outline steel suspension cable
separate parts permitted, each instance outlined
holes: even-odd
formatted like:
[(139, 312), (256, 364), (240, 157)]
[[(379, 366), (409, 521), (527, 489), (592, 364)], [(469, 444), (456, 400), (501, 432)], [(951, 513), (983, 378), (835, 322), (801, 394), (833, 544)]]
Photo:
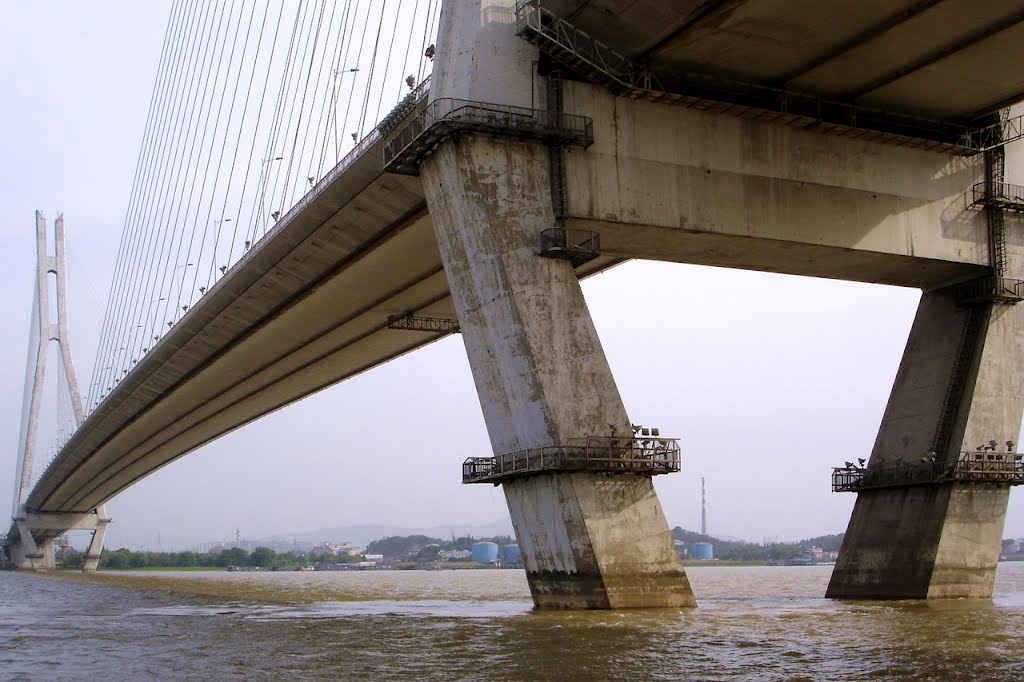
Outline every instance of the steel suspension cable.
[(301, 33), (301, 19), (304, 14), (302, 2), (300, 1), (296, 13), (289, 41), (289, 45), (272, 117), (271, 129), (266, 144), (266, 152), (261, 164), (261, 168), (259, 190), (255, 198), (256, 203), (251, 212), (252, 225), (248, 229), (243, 254), (255, 239), (255, 234), (259, 221), (263, 219), (264, 202), (272, 164), (284, 158), (277, 156), (275, 152), (278, 132), (280, 128), (284, 102), (291, 73), (295, 60), (293, 59), (297, 41)]
[[(240, 118), (231, 161), (229, 165), (229, 175), (220, 210), (221, 219), (218, 223), (214, 240), (213, 251), (206, 277), (206, 288), (210, 289), (216, 276), (221, 237), (225, 221), (233, 222), (237, 225), (237, 217), (225, 218), (229, 198), (238, 162), (238, 156), (252, 93), (252, 86), (259, 60), (260, 49), (262, 45), (269, 11), (269, 1), (264, 6), (260, 29), (245, 91), (245, 97)], [(236, 79), (235, 92), (232, 97), (233, 107), (237, 96), (237, 91), (242, 79), (242, 66), (245, 61), (246, 50), (243, 48), (243, 55), (239, 65), (239, 73)], [(251, 15), (246, 37), (246, 47), (249, 40), (249, 33), (252, 28), (252, 20), (256, 12), (254, 5)]]
[[(147, 257), (136, 259), (136, 275), (128, 302), (132, 311), (144, 295), (142, 291), (142, 278), (153, 271), (152, 264), (159, 253), (152, 248), (156, 240), (148, 239), (145, 246)], [(167, 188), (175, 186), (175, 179), (181, 172), (181, 155), (172, 152), (165, 152), (164, 156), (173, 159), (173, 173), (158, 171), (159, 180), (154, 197), (156, 215), (163, 215), (163, 208), (167, 201)], [(127, 313), (121, 331), (114, 344), (115, 352), (113, 364), (116, 368), (112, 377), (115, 384), (128, 372), (126, 360), (129, 340), (131, 313)], [(190, 78), (183, 92), (190, 92), (196, 79), (196, 73), (205, 71), (206, 56), (210, 42), (209, 38), (214, 29), (211, 15), (208, 11), (204, 16), (202, 26), (199, 30), (204, 36), (202, 43), (204, 47), (202, 55), (190, 64)], [(194, 113), (195, 101), (185, 107), (189, 121), (186, 127), (191, 128)], [(158, 217), (156, 221), (158, 232), (166, 236), (169, 227)], [(168, 140), (172, 149), (177, 146), (177, 130), (172, 132)], [(153, 224), (151, 217), (148, 223)], [(201, 77), (204, 83), (206, 78)]]
[(167, 60), (167, 45), (175, 40), (169, 36), (178, 36), (182, 15), (176, 15), (174, 9), (183, 10), (184, 1), (173, 6), (169, 17), (156, 78), (154, 84), (145, 127), (143, 141), (140, 147), (128, 208), (115, 263), (113, 278), (108, 292), (106, 308), (100, 331), (86, 406), (90, 411), (99, 403), (99, 389), (103, 363), (104, 339), (113, 321), (112, 312), (115, 306), (115, 289), (119, 273), (124, 266), (125, 245), (128, 234), (127, 227), (133, 204), (137, 197), (137, 189), (149, 148), (148, 142), (152, 132), (152, 124), (158, 92), (162, 91), (166, 82), (166, 70), (168, 61), (173, 61), (173, 55)]
[[(250, 184), (249, 180), (258, 136), (254, 134), (250, 146), (246, 168), (251, 170), (243, 177), (243, 185), (239, 196), (227, 258), (224, 264), (218, 267), (223, 275), (233, 262), (234, 250), (237, 243), (239, 226), (243, 223), (242, 212), (247, 190)], [(261, 120), (272, 71), (273, 60), (282, 22), (285, 4), (281, 3), (273, 39), (271, 43), (271, 52), (268, 66), (262, 89), (258, 111), (256, 117), (257, 129)], [(260, 171), (261, 176), (265, 165), (261, 162)]]
[[(150, 231), (153, 224), (153, 212), (164, 194), (169, 173), (165, 170), (168, 162), (176, 156), (170, 152), (175, 139), (175, 132), (182, 117), (176, 114), (173, 129), (167, 131), (163, 137), (162, 150), (157, 159), (157, 166), (150, 174), (147, 197), (138, 215), (136, 234), (141, 234), (143, 229)], [(125, 292), (120, 295), (122, 311), (118, 316), (118, 331), (111, 339), (106, 391), (111, 390), (118, 381), (124, 369), (120, 362), (122, 348), (121, 343), (127, 328), (127, 314), (125, 310), (134, 300), (133, 290), (136, 285), (136, 271), (148, 269), (141, 259), (133, 257), (133, 263), (125, 278)], [(170, 110), (178, 113), (184, 110), (177, 104), (194, 76), (194, 61), (189, 58), (184, 74), (188, 79), (184, 85), (181, 81), (182, 71), (177, 71)], [(192, 46), (196, 44), (204, 30), (205, 23), (198, 12), (194, 16), (193, 31), (190, 32), (185, 51), (186, 57), (193, 53)], [(146, 239), (146, 247), (152, 245), (156, 240)], [(162, 229), (157, 222), (158, 233)], [(197, 11), (201, 5), (201, 2), (196, 5)]]
[[(217, 110), (213, 125), (213, 137), (210, 144), (215, 144), (227, 91), (227, 80), (235, 52), (240, 25), (241, 14), (232, 41), (232, 47), (225, 70), (225, 83), (219, 99)], [(188, 249), (184, 261), (188, 262), (192, 260), (193, 243), (201, 211), (201, 206), (210, 172), (210, 166), (213, 154), (212, 150), (207, 156), (200, 189), (196, 214), (190, 233)], [(193, 292), (189, 293), (188, 304), (182, 304), (187, 273), (187, 268), (179, 284), (177, 300), (177, 305), (183, 309), (191, 306)], [(195, 271), (197, 274), (201, 266), (202, 250), (208, 225), (209, 215), (208, 211), (203, 230), (203, 235), (199, 250), (195, 257)], [(212, 192), (216, 191), (217, 181), (220, 168), (220, 160), (214, 175), (214, 186)], [(230, 16), (234, 13), (235, 0), (231, 0), (231, 7), (229, 11), (229, 21), (226, 31), (230, 30)], [(220, 67), (220, 61), (224, 57), (223, 50), (216, 70), (219, 75)], [(220, 159), (222, 161), (224, 148), (222, 144)], [(214, 90), (218, 89), (214, 80)], [(210, 206), (213, 201), (211, 196)]]

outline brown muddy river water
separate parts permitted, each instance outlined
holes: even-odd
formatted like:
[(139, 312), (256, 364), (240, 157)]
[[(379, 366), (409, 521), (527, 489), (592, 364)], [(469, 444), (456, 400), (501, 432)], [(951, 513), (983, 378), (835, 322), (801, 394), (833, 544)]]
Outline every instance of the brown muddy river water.
[(522, 571), (257, 573), (105, 573), (91, 578), (0, 573), (0, 680), (290, 679), (585, 680), (1024, 680), (1024, 563), (1000, 565), (993, 601), (883, 602), (833, 601), (822, 598), (832, 567), (688, 568), (701, 607), (688, 610), (584, 612), (534, 612)]

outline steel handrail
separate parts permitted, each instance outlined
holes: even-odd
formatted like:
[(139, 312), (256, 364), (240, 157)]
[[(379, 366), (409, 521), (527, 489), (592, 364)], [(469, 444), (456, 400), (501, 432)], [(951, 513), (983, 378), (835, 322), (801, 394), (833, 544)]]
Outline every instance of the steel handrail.
[(679, 471), (681, 459), (678, 439), (657, 437), (623, 438), (610, 436), (572, 439), (565, 444), (524, 449), (491, 457), (472, 457), (465, 460), (463, 467), (463, 482), (474, 482), (512, 476), (551, 471), (575, 471), (579, 470), (658, 474)]
[(1019, 453), (961, 452), (957, 460), (951, 463), (937, 461), (894, 466), (858, 467), (834, 467), (832, 473), (833, 490), (837, 492), (854, 492), (866, 489), (955, 482), (974, 482), (1024, 484), (1024, 456)]

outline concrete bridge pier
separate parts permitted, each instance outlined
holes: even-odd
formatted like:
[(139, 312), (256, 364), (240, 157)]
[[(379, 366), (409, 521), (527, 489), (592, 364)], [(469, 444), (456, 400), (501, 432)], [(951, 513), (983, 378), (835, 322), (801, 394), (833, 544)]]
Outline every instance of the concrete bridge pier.
[(92, 531), (92, 535), (83, 566), (83, 572), (93, 572), (97, 570), (107, 527), (111, 520), (106, 514), (105, 505), (100, 505), (90, 513), (34, 513), (25, 511), (23, 507), (15, 514), (14, 525), (16, 532), (13, 537), (9, 534), (6, 540), (8, 544), (6, 549), (15, 568), (25, 570), (50, 570), (56, 568), (56, 536), (70, 530)]
[(103, 548), (106, 529), (110, 522), (110, 519), (105, 510), (105, 505), (99, 505), (96, 510), (92, 536), (86, 552), (85, 560), (83, 564), (83, 573), (92, 573), (97, 571), (99, 562)]
[(35, 544), (35, 549), (29, 548), (23, 543), (16, 543), (10, 547), (11, 561), (16, 569), (31, 571), (47, 571), (56, 569), (56, 546), (53, 539), (48, 539)]
[(930, 477), (937, 482), (890, 486), (860, 491), (827, 593), (829, 597), (878, 598), (991, 598), (1008, 500), (1009, 483), (969, 481), (970, 475), (948, 475), (957, 461), (983, 464), (990, 459), (1009, 459), (1007, 452), (1016, 452), (1024, 401), (1024, 306), (971, 301), (971, 285), (924, 293), (866, 471), (924, 481)]
[(24, 520), (16, 520), (16, 526), (18, 530), (19, 538), (8, 546), (11, 562), (16, 569), (23, 570), (34, 570), (39, 571), (52, 570), (56, 569), (56, 544), (53, 538), (42, 539), (38, 541), (33, 538), (28, 523)]
[[(542, 144), (475, 135), (446, 140), (419, 167), (494, 454), (561, 444), (582, 436), (632, 436), (631, 426), (582, 295), (574, 268), (567, 262), (538, 256), (541, 232), (554, 224), (548, 173), (549, 151)], [(607, 608), (695, 606), (695, 601), (649, 475), (580, 472), (540, 474), (507, 482), (504, 490), (536, 605), (542, 608)]]
[[(539, 142), (473, 133), (443, 139), (418, 166), (494, 454), (498, 455), (531, 448), (566, 444), (570, 440), (593, 436), (631, 438), (633, 432), (571, 264), (539, 256), (542, 231), (555, 226), (550, 176), (551, 149)], [(505, 482), (504, 490), (536, 606), (543, 608), (607, 608), (695, 606), (695, 601), (649, 475), (588, 472), (538, 474)], [(543, 107), (543, 80), (536, 75), (537, 49), (515, 35), (515, 0), (447, 0), (443, 2), (430, 100), (447, 98), (530, 108)]]

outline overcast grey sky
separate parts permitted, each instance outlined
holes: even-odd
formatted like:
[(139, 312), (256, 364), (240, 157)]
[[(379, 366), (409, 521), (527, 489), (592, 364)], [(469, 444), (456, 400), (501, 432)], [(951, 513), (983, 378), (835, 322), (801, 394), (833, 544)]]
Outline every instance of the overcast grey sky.
[[(869, 453), (917, 304), (919, 292), (886, 287), (660, 263), (633, 262), (588, 280), (583, 287), (632, 420), (683, 438), (684, 472), (655, 480), (670, 525), (700, 528), (700, 477), (708, 479), (710, 532), (750, 539), (791, 539), (844, 531), (855, 496), (830, 493), (829, 467)], [(107, 547), (177, 547), (234, 536), (236, 527), (247, 538), (342, 525), (376, 523), (419, 526), (487, 523), (508, 516), (500, 489), (459, 484), (462, 459), (491, 453), (460, 337), (453, 337), (313, 396), (204, 447), (134, 486), (108, 504), (114, 519)], [(102, 299), (110, 281), (169, 8), (169, 0), (87, 2), (71, 0), (0, 3), (0, 155), (0, 316), (0, 460), (0, 509), (10, 509), (33, 281), (34, 211), (65, 212), (71, 263), (71, 340), (81, 382), (86, 383), (92, 367)], [(1024, 536), (1024, 500), (1013, 492), (1005, 535)]]

